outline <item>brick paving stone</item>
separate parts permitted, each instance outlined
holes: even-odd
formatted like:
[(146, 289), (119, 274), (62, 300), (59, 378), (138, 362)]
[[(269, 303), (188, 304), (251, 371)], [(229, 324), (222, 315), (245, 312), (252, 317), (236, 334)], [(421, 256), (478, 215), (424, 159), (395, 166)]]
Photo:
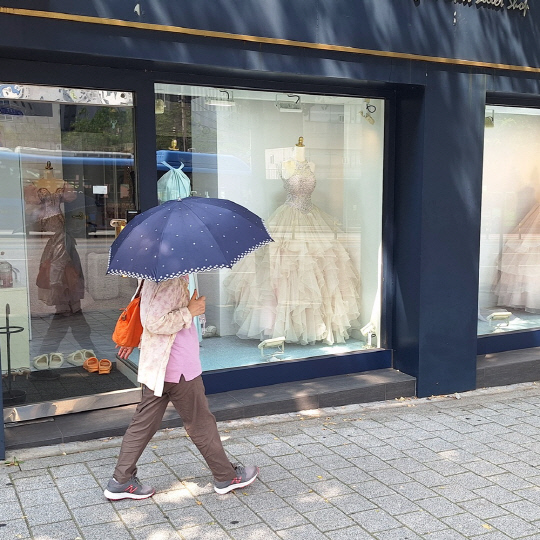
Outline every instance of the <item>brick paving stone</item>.
[(323, 509), (327, 508), (329, 504), (329, 500), (324, 498), (315, 492), (308, 492), (308, 493), (297, 495), (298, 496), (286, 497), (284, 500), (287, 504), (301, 513), (317, 509)]
[(308, 524), (308, 520), (304, 516), (305, 512), (301, 513), (293, 508), (289, 507), (284, 507), (279, 509), (279, 511), (271, 510), (266, 510), (258, 511), (257, 516), (269, 526), (274, 531), (298, 526)]
[(422, 540), (423, 537), (419, 536), (414, 532), (407, 528), (399, 528), (397, 529), (393, 529), (389, 531), (384, 531), (379, 533), (375, 533), (374, 536), (379, 540)]
[(3, 525), (0, 528), (0, 538), (10, 539), (30, 538), (30, 534), (26, 519), (22, 518), (18, 519), (7, 519), (3, 517), (0, 517), (0, 523)]
[(373, 503), (393, 516), (409, 512), (414, 512), (420, 510), (419, 506), (402, 495), (397, 494), (380, 497), (375, 497), (370, 499)]
[[(0, 504), (0, 520), (2, 522), (11, 520), (20, 519), (25, 515), (18, 501), (6, 502), (2, 501)], [(0, 491), (0, 497), (4, 494)]]
[(307, 484), (315, 483), (324, 481), (333, 478), (333, 476), (325, 470), (318, 466), (313, 465), (308, 467), (298, 468), (290, 468), (292, 474), (301, 481)]
[(135, 540), (151, 540), (155, 539), (164, 540), (180, 540), (181, 538), (180, 534), (168, 523), (165, 523), (157, 525), (155, 524), (137, 528), (130, 528), (130, 532), (135, 538)]
[(75, 463), (73, 464), (56, 466), (49, 469), (52, 477), (57, 479), (62, 478), (73, 476), (79, 476), (88, 474), (88, 469), (86, 464), (80, 463)]
[(516, 516), (510, 515), (506, 515), (500, 517), (492, 518), (486, 521), (491, 525), (501, 532), (513, 538), (517, 538), (538, 533), (538, 527)]
[(509, 512), (527, 521), (532, 522), (536, 520), (540, 519), (540, 506), (531, 502), (524, 500), (519, 501), (507, 504), (503, 504), (502, 507)]
[[(424, 540), (466, 540), (467, 537), (464, 536), (458, 532), (454, 530), (450, 529), (447, 529), (439, 531), (422, 536)], [(490, 534), (489, 540), (493, 540)], [(486, 537), (484, 540), (488, 540)]]
[(361, 482), (366, 481), (370, 481), (374, 478), (366, 472), (362, 471), (355, 467), (351, 466), (341, 469), (335, 469), (331, 471), (333, 477), (347, 484), (351, 485), (360, 485)]
[(393, 489), (400, 494), (412, 501), (416, 501), (427, 498), (432, 497), (437, 495), (437, 492), (417, 482), (412, 481), (398, 486), (393, 486)]
[[(485, 535), (471, 536), (469, 540), (512, 540), (516, 537), (510, 537), (500, 532), (501, 531), (490, 530), (489, 535)], [(539, 537), (532, 535), (534, 536), (528, 536), (523, 540), (540, 540), (540, 537)]]
[(120, 521), (120, 515), (115, 510), (113, 506), (107, 502), (99, 504), (97, 503), (91, 506), (81, 507), (72, 509), (71, 512), (77, 524), (82, 527), (100, 523), (104, 523)]
[[(257, 513), (267, 510), (273, 510), (279, 512), (279, 508), (288, 507), (288, 503), (274, 492), (269, 492), (257, 494), (256, 496), (250, 495), (250, 492), (246, 490), (247, 495), (244, 497), (242, 502), (253, 511)], [(208, 501), (201, 499), (205, 508), (212, 508), (213, 504), (221, 506), (222, 502), (219, 500), (216, 502), (212, 502), (212, 506), (209, 506), (208, 502), (212, 496), (208, 496)], [(220, 497), (220, 499), (224, 499), (226, 497)]]
[(320, 531), (327, 532), (331, 530), (348, 527), (354, 524), (353, 520), (340, 510), (336, 508), (329, 508), (322, 510), (317, 510), (305, 513), (304, 517), (311, 521)]
[(373, 540), (374, 537), (362, 529), (358, 526), (354, 526), (343, 529), (341, 529), (334, 531), (330, 531), (326, 533), (326, 537), (332, 540)]
[[(59, 520), (51, 523), (33, 526), (32, 529), (34, 539), (39, 540), (46, 540), (50, 539), (59, 540), (72, 540), (76, 538), (81, 538), (81, 534), (82, 534), (75, 524), (71, 521), (61, 521)], [(18, 538), (16, 535), (12, 538)]]
[(156, 504), (165, 512), (169, 510), (197, 505), (196, 500), (189, 490), (182, 485), (181, 489), (172, 490), (156, 493), (152, 499), (152, 501)]
[(481, 534), (486, 532), (491, 528), (487, 521), (478, 518), (467, 514), (457, 514), (459, 515), (450, 516), (442, 519), (443, 522), (453, 529), (454, 529), (466, 536), (471, 536)]
[(474, 490), (487, 487), (494, 485), (489, 474), (486, 478), (481, 475), (470, 472), (463, 472), (465, 473), (453, 475), (449, 480), (453, 483), (456, 483), (465, 487), (470, 490)]
[(117, 512), (123, 522), (130, 525), (130, 527), (141, 527), (146, 525), (164, 523), (167, 519), (161, 509), (156, 504), (149, 504), (142, 506), (134, 506), (130, 508), (122, 509), (118, 509)]
[(474, 492), (480, 496), (496, 504), (500, 504), (500, 505), (516, 501), (521, 499), (519, 496), (506, 489), (502, 488), (498, 486), (490, 486), (490, 487), (475, 489)]
[(463, 466), (457, 463), (444, 459), (446, 460), (442, 460), (432, 461), (427, 464), (426, 471), (428, 466), (432, 470), (444, 476), (449, 476), (458, 475), (463, 473), (467, 473), (467, 469)]
[(88, 473), (84, 474), (86, 475), (70, 476), (63, 478), (58, 478), (54, 480), (54, 481), (60, 492), (65, 493), (72, 491), (85, 491), (93, 489), (100, 487), (95, 478)]
[[(282, 466), (284, 468), (289, 470), (298, 469), (308, 468), (317, 466), (309, 458), (309, 456), (305, 456), (299, 453), (282, 456), (278, 456), (273, 458), (275, 462)], [(317, 465), (320, 471), (321, 467)]]
[(424, 511), (419, 511), (400, 515), (396, 517), (402, 524), (419, 534), (426, 534), (440, 530), (445, 529), (447, 526), (437, 518)]
[(529, 488), (533, 487), (534, 484), (511, 473), (505, 473), (492, 476), (490, 476), (490, 480), (501, 487), (513, 491)]
[(327, 536), (323, 532), (319, 531), (312, 525), (304, 525), (300, 526), (282, 530), (277, 532), (279, 537), (285, 540), (326, 540)]
[(67, 506), (62, 501), (54, 504), (49, 504), (46, 500), (42, 500), (43, 505), (37, 506), (33, 506), (30, 511), (25, 512), (27, 523), (31, 529), (35, 526), (54, 523), (58, 521), (63, 521), (71, 519), (71, 515)]
[(460, 485), (455, 484), (453, 485), (449, 485), (437, 486), (433, 488), (434, 491), (448, 499), (453, 502), (458, 503), (478, 498), (478, 495), (472, 491)]
[(280, 538), (271, 528), (264, 524), (256, 524), (250, 526), (237, 529), (230, 531), (231, 537), (236, 540), (279, 540)]
[[(362, 482), (354, 489), (359, 493), (365, 497), (370, 498), (379, 496), (392, 495), (395, 493), (395, 490), (376, 480), (372, 480), (370, 481)], [(398, 488), (395, 485), (394, 487), (397, 491)]]
[(460, 507), (467, 512), (481, 519), (485, 520), (493, 517), (497, 517), (508, 513), (509, 512), (502, 507), (482, 498), (472, 500), (459, 503)]
[(445, 517), (457, 514), (463, 513), (463, 510), (456, 504), (443, 497), (434, 497), (421, 500), (417, 502), (417, 505), (437, 518)]
[(336, 479), (328, 479), (314, 484), (310, 484), (311, 488), (315, 492), (325, 498), (329, 498), (334, 497), (341, 495), (350, 494), (355, 491), (344, 483)]
[(281, 480), (284, 480), (290, 477), (290, 472), (285, 468), (277, 464), (266, 466), (263, 468), (261, 470), (259, 478), (264, 480), (265, 482), (269, 482)]
[[(30, 508), (40, 506), (44, 503), (43, 496), (44, 498), (43, 491), (34, 490), (30, 491), (17, 492), (17, 495), (23, 508), (27, 511)], [(62, 497), (60, 493), (54, 487), (50, 487), (46, 490), (47, 494), (47, 503), (51, 505), (59, 504), (63, 504)], [(100, 491), (100, 497), (102, 494), (101, 489)]]
[(366, 530), (371, 533), (379, 532), (390, 529), (401, 527), (400, 523), (389, 514), (382, 510), (377, 509), (373, 510), (362, 511), (349, 516)]
[(374, 471), (370, 473), (375, 479), (386, 484), (391, 487), (395, 484), (402, 484), (411, 481), (411, 477), (393, 468), (378, 471)]
[(222, 527), (217, 524), (210, 525), (194, 526), (193, 527), (181, 530), (181, 538), (184, 540), (229, 540), (231, 537)]
[(169, 521), (177, 530), (182, 530), (192, 527), (209, 524), (215, 521), (213, 517), (206, 509), (200, 506), (176, 509), (167, 511), (165, 520)]
[[(106, 539), (123, 540), (134, 540), (127, 526), (120, 522), (116, 523), (96, 524), (90, 526), (81, 528), (84, 540), (102, 540)], [(74, 536), (69, 539), (72, 540)]]

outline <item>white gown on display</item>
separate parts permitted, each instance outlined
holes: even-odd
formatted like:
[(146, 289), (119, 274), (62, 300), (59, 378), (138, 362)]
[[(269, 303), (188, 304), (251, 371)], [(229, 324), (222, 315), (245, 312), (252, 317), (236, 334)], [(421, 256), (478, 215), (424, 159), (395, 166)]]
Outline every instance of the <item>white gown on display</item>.
[(225, 281), (225, 285), (234, 304), (234, 321), (239, 328), (237, 335), (242, 338), (265, 339), (283, 337), (290, 343), (310, 344), (319, 341), (329, 344), (344, 342), (348, 338), (351, 326), (358, 326), (357, 321), (360, 314), (360, 279), (346, 250), (337, 238), (335, 219), (312, 204), (311, 195), (315, 188), (316, 180), (308, 162), (295, 162), (295, 170), (289, 178), (283, 180), (287, 195), (286, 202), (278, 208), (265, 223), (274, 241), (259, 249), (236, 264)]
[(521, 309), (533, 313), (540, 313), (540, 204), (536, 204), (533, 208), (525, 217), (505, 244), (501, 257), (499, 278), (494, 290), (498, 298), (497, 305)]

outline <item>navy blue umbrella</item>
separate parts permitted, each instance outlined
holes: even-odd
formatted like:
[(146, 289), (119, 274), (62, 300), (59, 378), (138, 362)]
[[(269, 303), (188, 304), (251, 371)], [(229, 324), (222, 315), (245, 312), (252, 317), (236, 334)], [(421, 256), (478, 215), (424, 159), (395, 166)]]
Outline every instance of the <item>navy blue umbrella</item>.
[(146, 279), (157, 282), (177, 277), (181, 275), (228, 267), (259, 247), (272, 241), (261, 218), (244, 207), (226, 199), (191, 197), (168, 201), (142, 213), (131, 220), (111, 245), (107, 273)]

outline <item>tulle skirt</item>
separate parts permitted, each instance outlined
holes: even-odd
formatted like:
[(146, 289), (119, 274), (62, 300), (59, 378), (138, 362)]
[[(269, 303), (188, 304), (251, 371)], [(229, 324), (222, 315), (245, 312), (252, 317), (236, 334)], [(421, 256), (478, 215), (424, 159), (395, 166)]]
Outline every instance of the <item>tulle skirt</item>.
[(351, 328), (359, 325), (357, 320), (360, 314), (360, 278), (346, 250), (337, 238), (336, 219), (314, 206), (310, 212), (306, 213), (284, 203), (267, 221), (267, 226), (274, 241), (250, 254), (234, 266), (224, 283), (234, 306), (234, 321), (238, 328), (237, 335), (242, 338), (264, 339), (282, 337), (288, 342), (306, 344), (322, 341), (328, 344), (341, 343), (347, 339)]
[(505, 244), (501, 258), (499, 275), (494, 291), (498, 298), (498, 305), (522, 309), (532, 313), (540, 313), (540, 206), (538, 203), (527, 215), (513, 232)]

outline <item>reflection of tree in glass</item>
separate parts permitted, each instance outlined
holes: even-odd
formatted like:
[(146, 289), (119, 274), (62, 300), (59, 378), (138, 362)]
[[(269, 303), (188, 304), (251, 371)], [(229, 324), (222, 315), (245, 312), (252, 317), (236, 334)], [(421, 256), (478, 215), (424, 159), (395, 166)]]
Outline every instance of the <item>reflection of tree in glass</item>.
[(186, 151), (192, 146), (191, 127), (191, 108), (190, 103), (186, 103), (181, 96), (168, 96), (163, 113), (156, 115), (156, 149), (161, 150), (168, 149), (171, 145), (171, 139), (177, 139), (178, 150), (182, 151)]
[(65, 150), (97, 151), (133, 152), (133, 129), (132, 108), (98, 107), (84, 107), (78, 108), (75, 118), (62, 133), (62, 145)]
[(205, 104), (202, 98), (193, 99), (188, 96), (170, 96), (164, 96), (165, 106), (163, 112), (156, 115), (156, 150), (166, 150), (171, 148), (171, 142), (174, 138), (177, 142), (178, 150), (187, 151), (194, 147), (196, 152), (209, 153), (216, 153), (216, 111)]

